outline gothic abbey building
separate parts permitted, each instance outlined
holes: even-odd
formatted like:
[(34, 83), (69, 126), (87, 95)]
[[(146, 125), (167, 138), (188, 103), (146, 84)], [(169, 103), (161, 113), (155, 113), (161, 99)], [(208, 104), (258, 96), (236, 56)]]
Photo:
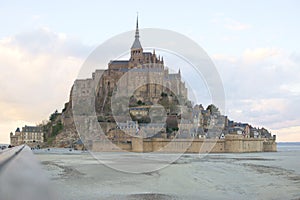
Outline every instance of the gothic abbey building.
[[(92, 79), (76, 80), (73, 89), (73, 96), (85, 96), (94, 95), (95, 91), (96, 101), (95, 103), (97, 115), (102, 116), (106, 116), (112, 113), (110, 106), (113, 94), (115, 91), (117, 93), (116, 98), (124, 99), (125, 98), (129, 98), (131, 108), (135, 105), (140, 107), (143, 105), (145, 110), (149, 106), (162, 102), (162, 97), (168, 96), (168, 101), (177, 105), (182, 104), (188, 101), (188, 91), (182, 79), (180, 70), (176, 73), (169, 73), (169, 69), (165, 67), (163, 57), (157, 56), (154, 49), (153, 52), (144, 52), (143, 48), (139, 39), (139, 33), (138, 20), (136, 26), (135, 38), (131, 48), (131, 52), (129, 60), (113, 60), (108, 63), (108, 69), (102, 70), (96, 70), (92, 75)], [(168, 113), (172, 111), (172, 109), (167, 108)], [(95, 90), (90, 89), (95, 87)]]

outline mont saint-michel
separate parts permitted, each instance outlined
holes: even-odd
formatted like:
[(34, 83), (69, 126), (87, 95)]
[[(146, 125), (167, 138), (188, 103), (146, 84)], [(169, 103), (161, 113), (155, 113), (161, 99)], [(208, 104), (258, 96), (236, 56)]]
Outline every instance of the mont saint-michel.
[(300, 86), (299, 78), (300, 70), (299, 25), (299, 1), (250, 1), (239, 3), (231, 1), (72, 1), (3, 1), (0, 7), (2, 24), (0, 35), (0, 109), (0, 200), (95, 200), (241, 200), (300, 200)]
[(89, 79), (77, 79), (72, 87), (69, 100), (62, 111), (51, 114), (49, 121), (38, 126), (26, 126), (21, 129), (17, 128), (15, 132), (10, 135), (12, 145), (27, 144), (32, 147), (72, 147), (78, 149), (87, 149), (93, 151), (122, 151), (145, 152), (186, 152), (190, 153), (213, 152), (253, 152), (276, 151), (276, 137), (264, 128), (256, 128), (249, 124), (232, 121), (220, 112), (217, 105), (211, 104), (204, 108), (203, 104), (194, 104), (189, 100), (187, 87), (182, 78), (181, 69), (174, 73), (164, 64), (164, 58), (156, 53), (154, 49), (149, 52), (143, 49), (137, 20), (133, 44), (130, 49), (130, 58), (126, 60), (110, 60), (106, 69), (96, 69)]

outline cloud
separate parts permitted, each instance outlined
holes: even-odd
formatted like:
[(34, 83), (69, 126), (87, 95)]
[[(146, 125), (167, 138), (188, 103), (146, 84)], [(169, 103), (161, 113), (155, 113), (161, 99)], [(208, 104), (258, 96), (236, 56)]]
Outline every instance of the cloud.
[(9, 144), (9, 136), (10, 132), (13, 132), (17, 129), (15, 128), (22, 126), (20, 125), (28, 124), (32, 123), (32, 122), (20, 120), (12, 120), (3, 122), (1, 120), (0, 126), (0, 130), (2, 134), (0, 134), (0, 144)]
[(277, 140), (281, 141), (282, 142), (299, 141), (300, 141), (300, 126), (292, 126), (290, 127), (278, 129), (273, 129), (272, 132), (277, 133)]
[[(0, 68), (1, 72), (0, 77), (1, 80), (0, 85), (1, 94), (0, 95), (0, 110), (1, 108), (0, 121), (3, 123), (14, 125), (16, 121), (21, 122), (25, 121), (29, 123), (34, 124), (48, 118), (49, 114), (56, 109), (62, 109), (63, 105), (68, 99), (70, 90), (74, 80), (75, 80), (81, 65), (84, 59), (92, 48), (83, 44), (78, 40), (62, 33), (57, 33), (46, 28), (42, 28), (35, 31), (16, 35), (0, 39)], [(8, 137), (9, 132), (17, 127), (5, 126), (1, 126), (0, 133)], [(26, 124), (19, 124), (20, 127)]]
[(279, 89), (287, 92), (288, 93), (292, 94), (293, 95), (299, 96), (300, 94), (300, 83), (291, 83), (287, 84), (282, 84)]
[[(223, 80), (232, 92), (231, 94), (237, 95), (241, 98), (247, 99), (252, 98), (263, 98), (267, 96), (269, 98), (276, 98), (283, 95), (286, 97), (296, 92), (299, 84), (298, 78), (300, 61), (299, 64), (290, 58), (289, 53), (277, 48), (259, 48), (255, 49), (247, 49), (239, 56), (235, 56), (223, 54), (216, 54), (212, 56), (220, 74), (221, 74)], [(293, 86), (293, 89), (287, 90), (287, 87)]]
[(245, 99), (229, 100), (227, 105), (229, 109), (228, 108), (228, 113), (229, 117), (236, 120), (240, 120), (245, 122), (249, 122), (256, 126), (263, 126), (277, 129), (286, 127), (293, 126), (300, 124), (300, 119), (298, 118), (298, 114), (300, 110), (300, 106), (294, 103), (297, 100), (291, 100), (283, 98), (266, 98), (264, 99)]
[(76, 38), (68, 36), (64, 33), (58, 33), (53, 31), (46, 27), (42, 27), (32, 32), (28, 32), (22, 33), (6, 39), (10, 45), (14, 45), (21, 48), (26, 51), (34, 55), (49, 54), (54, 54), (58, 55), (67, 56), (71, 55), (75, 57), (81, 57), (86, 54), (90, 52), (90, 47), (84, 45)]
[(41, 15), (32, 15), (32, 19), (35, 20), (40, 20), (42, 18)]
[(251, 27), (251, 25), (244, 23), (242, 23), (236, 20), (234, 20), (230, 18), (225, 18), (224, 23), (225, 21), (224, 27), (230, 30), (238, 31), (247, 30), (245, 29), (250, 29)]
[[(238, 56), (222, 54), (217, 54), (212, 56), (218, 70), (222, 78), (226, 95), (226, 99), (227, 115), (232, 119), (243, 122), (248, 122), (255, 126), (270, 128), (275, 131), (290, 127), (298, 126), (300, 123), (299, 115), (300, 111), (300, 87), (299, 83), (300, 65), (300, 60), (296, 54), (287, 52), (282, 49), (273, 47), (261, 47), (263, 48), (247, 49)], [(285, 141), (284, 134), (280, 138)]]
[(256, 62), (260, 61), (273, 57), (275, 57), (281, 54), (282, 53), (280, 49), (272, 48), (258, 48), (254, 49), (246, 49), (243, 54), (242, 57), (242, 59), (246, 62)]
[(222, 26), (227, 29), (233, 31), (241, 31), (246, 30), (251, 28), (251, 25), (249, 24), (243, 23), (234, 19), (227, 17), (226, 17), (223, 15), (217, 15), (216, 17), (211, 20), (211, 21), (213, 24), (217, 24)]
[(215, 54), (211, 56), (212, 58), (212, 59), (216, 60), (220, 60), (228, 62), (233, 63), (237, 61), (237, 58), (234, 56), (227, 55), (221, 54)]

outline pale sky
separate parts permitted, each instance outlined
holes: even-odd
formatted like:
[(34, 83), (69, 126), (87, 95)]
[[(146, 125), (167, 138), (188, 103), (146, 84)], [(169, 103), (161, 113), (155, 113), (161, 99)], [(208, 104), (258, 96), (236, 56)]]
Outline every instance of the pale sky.
[(136, 13), (139, 12), (139, 20), (140, 28), (155, 28), (168, 29), (185, 35), (199, 44), (212, 59), (216, 66), (222, 79), (226, 97), (226, 115), (235, 121), (248, 122), (257, 127), (265, 127), (277, 135), (278, 141), (300, 141), (300, 43), (299, 39), (300, 31), (300, 5), (299, 1), (192, 1), (111, 1), (0, 1), (0, 92), (0, 143), (9, 143), (9, 133), (17, 128), (25, 125), (34, 125), (48, 118), (51, 113), (57, 109), (61, 110), (68, 99), (71, 87), (83, 62), (96, 47), (111, 37), (126, 31), (134, 30), (135, 26)]

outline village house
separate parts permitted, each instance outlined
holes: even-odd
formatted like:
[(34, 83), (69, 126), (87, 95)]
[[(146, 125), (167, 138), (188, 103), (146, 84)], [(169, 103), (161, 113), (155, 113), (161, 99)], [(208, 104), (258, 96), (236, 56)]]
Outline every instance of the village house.
[(22, 132), (19, 127), (16, 130), (14, 135), (12, 132), (10, 133), (11, 145), (18, 146), (16, 145), (26, 144), (32, 147), (36, 147), (41, 145), (44, 141), (44, 135), (42, 127), (38, 126), (29, 126), (25, 125), (25, 127), (22, 127)]

